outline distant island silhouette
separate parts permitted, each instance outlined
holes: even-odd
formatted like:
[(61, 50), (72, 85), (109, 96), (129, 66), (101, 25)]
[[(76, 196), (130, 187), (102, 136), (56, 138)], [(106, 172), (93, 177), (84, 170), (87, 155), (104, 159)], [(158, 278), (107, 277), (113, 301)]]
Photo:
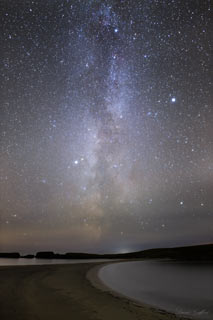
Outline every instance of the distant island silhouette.
[(92, 259), (165, 259), (169, 259), (189, 261), (213, 261), (213, 244), (207, 244), (205, 245), (200, 245), (180, 247), (166, 248), (162, 248), (150, 249), (141, 251), (125, 253), (119, 254), (120, 253), (112, 254), (97, 254), (89, 253), (69, 252), (64, 254), (56, 253), (52, 251), (48, 251), (38, 252), (34, 255), (33, 254), (23, 255), (17, 252), (6, 253), (4, 252), (0, 253), (0, 258), (26, 258), (30, 259), (34, 258), (39, 259)]

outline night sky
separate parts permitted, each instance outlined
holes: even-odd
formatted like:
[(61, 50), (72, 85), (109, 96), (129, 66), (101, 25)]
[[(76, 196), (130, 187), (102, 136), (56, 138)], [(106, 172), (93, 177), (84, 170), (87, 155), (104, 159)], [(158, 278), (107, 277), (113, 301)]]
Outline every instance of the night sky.
[(0, 211), (0, 251), (34, 252), (39, 250), (101, 252), (122, 252), (156, 247), (197, 244), (213, 242), (213, 128), (211, 43), (213, 30), (210, 18), (210, 0), (119, 0), (46, 0), (0, 0)]

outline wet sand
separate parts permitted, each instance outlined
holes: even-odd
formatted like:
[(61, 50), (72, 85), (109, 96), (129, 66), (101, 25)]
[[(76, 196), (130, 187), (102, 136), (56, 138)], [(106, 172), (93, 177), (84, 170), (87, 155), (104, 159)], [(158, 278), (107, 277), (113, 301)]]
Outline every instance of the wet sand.
[(0, 319), (3, 320), (65, 320), (69, 319), (82, 320), (92, 319), (96, 320), (112, 320), (116, 319), (129, 320), (167, 320), (182, 319), (172, 314), (133, 302), (126, 298), (111, 291), (103, 285), (97, 276), (98, 268), (105, 263), (87, 263), (85, 264), (57, 265), (25, 266), (15, 266), (0, 267)]

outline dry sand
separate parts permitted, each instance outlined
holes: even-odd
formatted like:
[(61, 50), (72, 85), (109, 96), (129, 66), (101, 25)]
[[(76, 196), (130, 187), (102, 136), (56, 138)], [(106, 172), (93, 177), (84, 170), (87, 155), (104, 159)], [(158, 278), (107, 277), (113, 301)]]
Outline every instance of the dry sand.
[(100, 280), (97, 277), (97, 270), (101, 264), (88, 263), (84, 264), (48, 265), (35, 266), (0, 267), (0, 320), (67, 320), (71, 319), (76, 320), (85, 320), (89, 319), (106, 320), (132, 320), (136, 319), (147, 320), (168, 320), (181, 319), (174, 315), (143, 305), (137, 304), (119, 295), (115, 294), (102, 285)]

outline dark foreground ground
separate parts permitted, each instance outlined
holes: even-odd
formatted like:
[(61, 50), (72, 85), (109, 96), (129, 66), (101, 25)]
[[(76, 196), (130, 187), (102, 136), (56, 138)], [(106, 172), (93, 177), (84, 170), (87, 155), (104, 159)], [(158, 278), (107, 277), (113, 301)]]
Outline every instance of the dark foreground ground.
[[(96, 270), (98, 264), (86, 264), (56, 265), (5, 267), (0, 267), (0, 320), (65, 320), (69, 319), (80, 320), (93, 319), (102, 320), (112, 320), (116, 319), (129, 320), (139, 319), (148, 320), (169, 320), (180, 319), (173, 315), (146, 306), (138, 305), (122, 297), (116, 296), (109, 292), (103, 291), (93, 286), (86, 276), (87, 272), (96, 265)], [(89, 271), (89, 280), (95, 279), (93, 283), (97, 283), (97, 278), (96, 273)]]

